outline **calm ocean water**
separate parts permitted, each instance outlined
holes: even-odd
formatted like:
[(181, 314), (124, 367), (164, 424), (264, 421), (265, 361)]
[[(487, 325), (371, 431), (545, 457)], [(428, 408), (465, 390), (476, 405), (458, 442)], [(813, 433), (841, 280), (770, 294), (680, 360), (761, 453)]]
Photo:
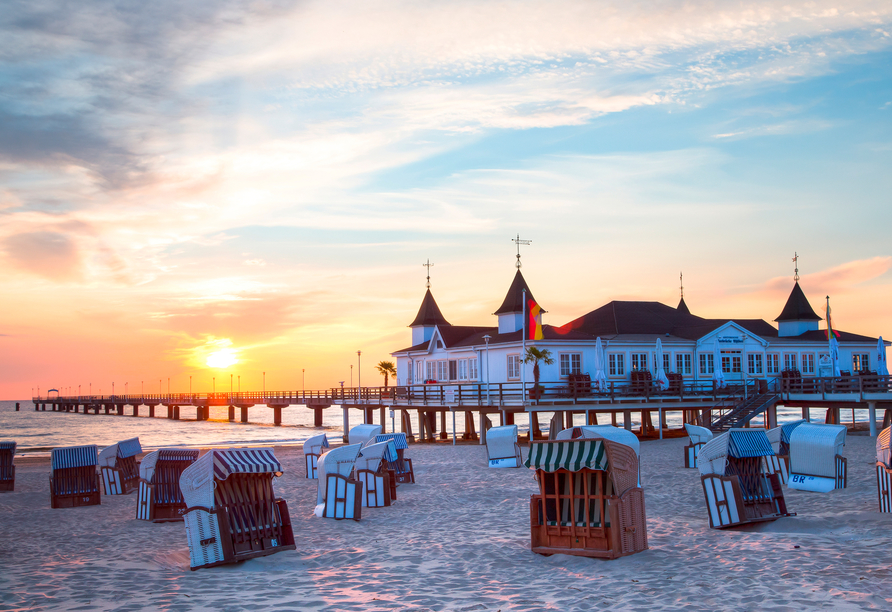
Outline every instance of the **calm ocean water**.
[[(182, 407), (180, 421), (173, 421), (161, 416), (166, 410), (156, 410), (157, 417), (149, 419), (147, 407), (141, 408), (141, 417), (71, 413), (35, 412), (31, 401), (20, 401), (21, 411), (15, 412), (15, 401), (0, 401), (0, 440), (16, 440), (19, 451), (46, 452), (53, 447), (92, 444), (103, 447), (121, 440), (138, 436), (145, 450), (167, 446), (228, 446), (274, 444), (278, 445), (301, 444), (311, 436), (324, 432), (333, 440), (342, 435), (342, 412), (337, 406), (323, 411), (323, 428), (313, 428), (313, 412), (300, 406), (283, 409), (283, 426), (273, 426), (273, 411), (263, 406), (255, 406), (249, 411), (250, 424), (229, 423), (227, 407), (211, 407), (209, 421), (196, 422), (194, 408)], [(782, 423), (802, 418), (800, 409), (779, 407), (778, 420)], [(670, 427), (681, 427), (681, 413), (669, 414), (667, 421)], [(521, 432), (528, 431), (529, 419), (523, 414), (515, 418)], [(824, 422), (824, 409), (812, 409), (811, 417), (814, 422)], [(350, 426), (361, 423), (361, 412), (351, 409)], [(856, 417), (859, 422), (867, 421), (867, 410), (856, 410)], [(552, 414), (544, 413), (540, 418), (540, 426), (545, 429)], [(842, 410), (842, 423), (851, 423), (851, 410)], [(464, 420), (460, 414), (456, 421), (458, 434), (463, 432)], [(452, 418), (447, 414), (447, 431), (452, 434)], [(418, 432), (416, 416), (412, 410), (413, 431)], [(761, 425), (762, 419), (758, 416), (753, 425)], [(389, 411), (386, 430), (391, 431)], [(582, 416), (576, 416), (577, 424), (582, 424)], [(632, 426), (640, 426), (637, 417)], [(491, 420), (498, 426), (497, 417)], [(379, 413), (375, 411), (376, 423)]]

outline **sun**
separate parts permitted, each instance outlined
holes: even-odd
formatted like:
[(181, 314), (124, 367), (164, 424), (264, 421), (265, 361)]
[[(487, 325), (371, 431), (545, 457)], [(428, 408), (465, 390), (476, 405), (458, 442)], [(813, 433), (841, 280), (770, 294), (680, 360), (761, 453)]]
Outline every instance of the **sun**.
[(209, 354), (206, 360), (206, 366), (213, 368), (227, 368), (239, 362), (235, 350), (228, 348), (223, 348)]

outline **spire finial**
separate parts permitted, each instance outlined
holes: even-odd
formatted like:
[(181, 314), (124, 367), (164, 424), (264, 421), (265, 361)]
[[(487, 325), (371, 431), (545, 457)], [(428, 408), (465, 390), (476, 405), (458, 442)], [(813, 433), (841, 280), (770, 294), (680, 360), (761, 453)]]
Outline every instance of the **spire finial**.
[(518, 270), (522, 267), (521, 261), (520, 246), (523, 245), (531, 245), (532, 240), (521, 240), (518, 233), (516, 238), (511, 240), (517, 245), (517, 253), (516, 258), (517, 260), (515, 265)]
[(434, 264), (430, 262), (428, 257), (428, 259), (426, 263), (421, 265), (427, 268), (426, 287), (428, 289), (430, 289), (431, 285), (430, 280), (430, 269)]
[(683, 277), (683, 273), (681, 272), (680, 272), (680, 293), (682, 301), (684, 297)]
[(798, 253), (794, 252), (794, 257), (792, 261), (794, 262), (795, 269), (794, 270), (794, 281), (798, 282), (800, 278), (799, 276), (798, 267)]

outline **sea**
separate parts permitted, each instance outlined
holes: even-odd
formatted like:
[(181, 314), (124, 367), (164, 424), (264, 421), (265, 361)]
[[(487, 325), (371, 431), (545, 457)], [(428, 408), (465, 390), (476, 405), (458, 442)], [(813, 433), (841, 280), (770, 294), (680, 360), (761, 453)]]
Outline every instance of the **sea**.
[[(17, 454), (47, 454), (55, 447), (95, 444), (101, 447), (138, 436), (144, 451), (169, 446), (205, 447), (227, 447), (267, 445), (300, 445), (311, 436), (324, 432), (333, 441), (339, 440), (343, 433), (343, 411), (337, 407), (323, 410), (323, 427), (313, 427), (313, 411), (304, 407), (294, 406), (282, 410), (282, 426), (273, 425), (273, 410), (261, 405), (253, 406), (249, 412), (250, 423), (229, 422), (227, 407), (211, 407), (208, 421), (197, 421), (194, 407), (181, 407), (180, 421), (166, 419), (166, 409), (159, 407), (154, 418), (148, 417), (148, 409), (143, 405), (139, 418), (130, 416), (130, 407), (127, 416), (43, 411), (35, 411), (31, 400), (19, 400), (20, 410), (15, 410), (16, 401), (0, 401), (0, 440), (14, 440), (17, 444)], [(780, 424), (802, 418), (800, 408), (778, 407), (778, 420)], [(849, 423), (854, 419), (862, 423), (868, 420), (867, 410), (843, 409), (840, 422)], [(682, 428), (681, 413), (668, 413), (666, 421), (669, 428)], [(521, 432), (529, 431), (529, 420), (526, 414), (518, 414), (515, 420)], [(824, 423), (825, 409), (814, 408), (810, 415), (812, 422)], [(361, 411), (350, 409), (350, 427), (362, 423)], [(456, 436), (464, 432), (464, 417), (460, 412), (456, 419)], [(551, 413), (543, 413), (539, 419), (542, 430), (546, 432)], [(415, 410), (411, 411), (413, 432), (419, 432)], [(394, 422), (386, 411), (386, 431), (392, 431)], [(451, 415), (447, 414), (447, 431), (451, 438), (453, 430)], [(761, 426), (762, 418), (757, 417), (752, 424)], [(498, 417), (490, 416), (494, 425), (498, 425)], [(578, 415), (576, 424), (582, 424), (583, 416)], [(633, 419), (633, 427), (641, 426), (637, 419)], [(375, 410), (375, 420), (377, 424), (380, 412)]]

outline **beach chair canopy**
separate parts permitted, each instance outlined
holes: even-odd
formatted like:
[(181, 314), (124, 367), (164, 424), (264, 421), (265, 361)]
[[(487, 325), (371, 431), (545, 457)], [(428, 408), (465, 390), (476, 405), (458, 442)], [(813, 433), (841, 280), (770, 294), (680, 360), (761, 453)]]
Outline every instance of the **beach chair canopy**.
[(493, 427), (486, 431), (486, 446), (489, 459), (498, 459), (510, 457), (514, 457), (516, 453), (515, 444), (516, 446), (518, 435), (518, 429), (517, 425), (504, 425), (506, 426)]
[(712, 431), (704, 427), (685, 423), (684, 426), (692, 444), (705, 443), (711, 440), (714, 436)]
[(807, 419), (800, 419), (783, 425), (780, 427), (781, 433), (781, 441), (789, 444), (791, 435), (794, 430), (798, 427), (803, 424), (808, 423)]
[(332, 449), (320, 456), (317, 465), (318, 472), (317, 495), (317, 505), (324, 504), (326, 487), (326, 476), (330, 474), (338, 474), (348, 478), (353, 469), (362, 446), (361, 444), (352, 444)]
[(348, 437), (348, 444), (360, 444), (365, 445), (375, 440), (375, 437), (382, 432), (382, 428), (380, 425), (368, 424), (354, 426), (350, 431)]
[(620, 496), (627, 490), (638, 485), (638, 456), (631, 447), (605, 438), (587, 437), (568, 440), (553, 440), (531, 443), (528, 457), (524, 465), (533, 469), (551, 473), (562, 469), (577, 473), (584, 468), (607, 472), (614, 484), (614, 491)]
[(214, 508), (214, 480), (221, 481), (227, 479), (231, 474), (238, 473), (267, 474), (282, 475), (283, 469), (270, 446), (254, 448), (215, 449), (209, 451), (184, 470), (180, 478), (180, 485), (187, 507), (201, 506), (208, 508)]
[(100, 452), (98, 458), (100, 466), (111, 467), (115, 467), (118, 458), (123, 458), (132, 457), (142, 452), (138, 437), (133, 439), (124, 440), (105, 448)]
[(381, 434), (376, 435), (375, 440), (377, 442), (383, 442), (388, 440), (392, 440), (396, 450), (403, 450), (408, 449), (408, 444), (406, 434), (402, 432), (397, 433)]
[(573, 427), (563, 430), (557, 434), (556, 439), (561, 440), (584, 438), (602, 437), (630, 447), (640, 456), (640, 442), (637, 436), (628, 430), (610, 425), (594, 425), (590, 426)]
[(382, 460), (385, 456), (388, 448), (393, 443), (389, 441), (373, 443), (361, 449), (355, 461), (355, 470), (369, 470), (373, 472), (377, 472), (380, 466)]
[(887, 468), (892, 468), (891, 460), (892, 462), (892, 425), (882, 430), (878, 435), (876, 445), (876, 449), (877, 461), (883, 463)]
[(303, 445), (303, 454), (309, 454), (322, 455), (322, 448), (329, 448), (329, 442), (325, 433), (308, 438)]
[(0, 451), (11, 451), (14, 455), (16, 448), (16, 441), (0, 441)]
[(139, 466), (140, 478), (141, 478), (151, 483), (155, 473), (156, 467), (159, 462), (172, 461), (195, 461), (201, 452), (197, 449), (179, 448), (163, 448), (149, 453), (144, 456)]
[(53, 470), (67, 468), (96, 466), (98, 461), (98, 447), (95, 445), (86, 445), (84, 446), (66, 447), (53, 449), (51, 455), (51, 466)]
[[(770, 442), (776, 454), (787, 454), (790, 437), (793, 430), (800, 425), (809, 421), (801, 419), (768, 430), (767, 435)], [(783, 444), (784, 453), (781, 452)]]
[(773, 456), (775, 453), (764, 429), (757, 429), (732, 429), (715, 437), (699, 449), (697, 456), (697, 467), (702, 475), (726, 475), (727, 460), (728, 456), (738, 458)]
[(836, 455), (842, 455), (847, 431), (845, 425), (837, 425), (804, 423), (794, 429), (790, 438), (790, 469), (791, 473), (831, 478), (836, 478)]

